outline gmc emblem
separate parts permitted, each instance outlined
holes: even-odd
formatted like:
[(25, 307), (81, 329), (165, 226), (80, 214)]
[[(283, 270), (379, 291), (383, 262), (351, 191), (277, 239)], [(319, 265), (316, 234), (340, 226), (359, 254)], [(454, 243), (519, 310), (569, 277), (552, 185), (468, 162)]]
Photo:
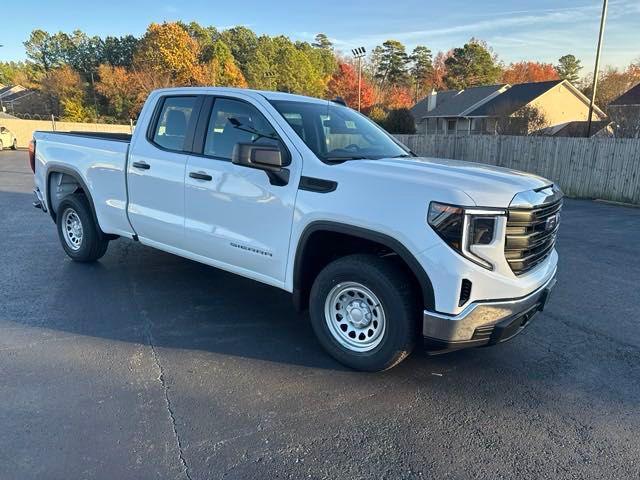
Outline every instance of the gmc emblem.
[(545, 224), (545, 231), (550, 231), (554, 229), (555, 229), (559, 222), (559, 213), (557, 213), (547, 218)]

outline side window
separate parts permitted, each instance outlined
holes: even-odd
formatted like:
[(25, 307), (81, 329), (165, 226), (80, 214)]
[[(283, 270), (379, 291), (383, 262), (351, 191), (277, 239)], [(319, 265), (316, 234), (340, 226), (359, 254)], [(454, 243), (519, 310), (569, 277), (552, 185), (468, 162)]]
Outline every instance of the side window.
[(196, 97), (166, 97), (153, 132), (153, 142), (160, 146), (170, 150), (181, 151), (184, 149), (184, 143), (189, 123), (196, 101)]
[(254, 143), (274, 145), (279, 145), (279, 138), (269, 122), (256, 108), (249, 104), (241, 101), (223, 98), (217, 98), (214, 103), (208, 126), (204, 150), (205, 155), (231, 160), (235, 145), (239, 143)]

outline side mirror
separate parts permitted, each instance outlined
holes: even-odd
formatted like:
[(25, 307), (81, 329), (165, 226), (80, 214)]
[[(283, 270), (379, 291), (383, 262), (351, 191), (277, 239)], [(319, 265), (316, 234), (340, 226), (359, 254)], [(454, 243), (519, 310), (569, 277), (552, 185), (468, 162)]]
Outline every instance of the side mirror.
[(264, 170), (267, 174), (272, 184), (282, 186), (288, 184), (289, 174), (289, 170), (283, 167), (290, 165), (290, 160), (289, 153), (276, 145), (265, 144), (239, 143), (234, 146), (232, 157), (232, 163), (242, 166)]
[(266, 144), (239, 143), (234, 146), (232, 157), (232, 162), (235, 164), (253, 168), (268, 170), (278, 170), (289, 164), (288, 158), (288, 154), (283, 152), (278, 146)]

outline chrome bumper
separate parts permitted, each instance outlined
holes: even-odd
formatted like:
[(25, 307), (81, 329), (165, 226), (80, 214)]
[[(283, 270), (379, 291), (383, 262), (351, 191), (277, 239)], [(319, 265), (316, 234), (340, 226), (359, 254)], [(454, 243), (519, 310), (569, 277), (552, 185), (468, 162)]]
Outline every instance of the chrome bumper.
[[(452, 346), (459, 343), (460, 347), (496, 343), (511, 338), (521, 331), (535, 313), (542, 310), (556, 281), (555, 272), (550, 279), (542, 286), (532, 293), (522, 298), (506, 300), (475, 302), (471, 304), (458, 315), (449, 315), (425, 310), (423, 314), (423, 334), (425, 338), (447, 345)], [(500, 325), (500, 336), (496, 331)], [(468, 342), (474, 345), (465, 345)]]

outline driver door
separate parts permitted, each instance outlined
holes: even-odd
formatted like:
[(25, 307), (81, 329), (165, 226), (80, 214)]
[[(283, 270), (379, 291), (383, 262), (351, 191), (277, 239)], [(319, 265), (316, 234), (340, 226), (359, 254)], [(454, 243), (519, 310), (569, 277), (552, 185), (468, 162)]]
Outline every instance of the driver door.
[[(284, 136), (267, 108), (247, 101), (240, 97), (210, 97), (203, 108), (202, 121), (198, 126), (200, 144), (193, 145), (196, 152), (189, 157), (185, 177), (185, 240), (190, 251), (207, 263), (280, 287), (284, 283), (291, 228), (302, 160), (297, 151), (283, 140)], [(232, 163), (232, 156), (237, 144), (278, 145), (287, 149), (291, 157), (288, 182), (283, 185), (274, 184), (265, 171)]]

